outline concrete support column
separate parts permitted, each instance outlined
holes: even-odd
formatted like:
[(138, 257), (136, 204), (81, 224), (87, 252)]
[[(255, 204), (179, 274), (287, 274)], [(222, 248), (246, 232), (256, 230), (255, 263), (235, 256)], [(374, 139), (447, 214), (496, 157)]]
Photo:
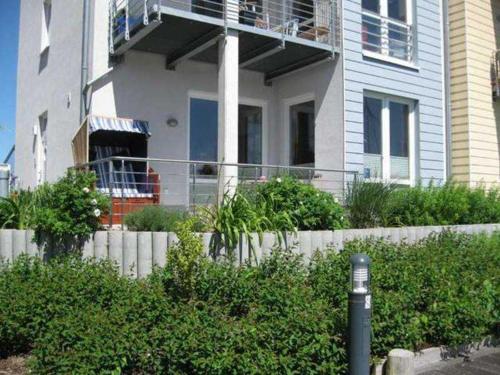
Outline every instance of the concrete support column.
[[(237, 31), (233, 30), (228, 30), (227, 35), (219, 43), (218, 89), (218, 161), (226, 163), (238, 163), (238, 117), (239, 75), (239, 39)], [(220, 168), (219, 177), (219, 188), (218, 193), (220, 202), (225, 192), (233, 194), (236, 188), (238, 181), (238, 168), (235, 166), (225, 166)]]

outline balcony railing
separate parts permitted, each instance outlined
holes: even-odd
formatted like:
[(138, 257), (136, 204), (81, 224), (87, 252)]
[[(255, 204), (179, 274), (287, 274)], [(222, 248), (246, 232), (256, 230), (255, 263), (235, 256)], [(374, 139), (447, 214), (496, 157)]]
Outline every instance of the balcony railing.
[(339, 43), (339, 17), (338, 0), (110, 0), (110, 45), (112, 54), (117, 44), (126, 42), (144, 26), (146, 26), (153, 20), (161, 21), (162, 12), (180, 11), (184, 14), (191, 14), (195, 20), (217, 20), (223, 25), (233, 27), (246, 32), (254, 30), (255, 32), (264, 31), (280, 34), (285, 38), (296, 38), (326, 44), (337, 47)]
[(107, 224), (120, 224), (126, 214), (137, 210), (147, 205), (161, 205), (184, 210), (192, 210), (201, 205), (216, 204), (221, 182), (221, 168), (236, 167), (237, 175), (235, 179), (240, 187), (244, 189), (252, 189), (258, 184), (263, 183), (274, 177), (292, 176), (332, 194), (342, 201), (347, 183), (359, 178), (357, 172), (309, 167), (303, 167), (253, 164), (237, 164), (196, 161), (148, 158), (110, 157), (79, 166), (76, 168), (95, 170), (97, 177), (96, 188), (109, 196), (113, 202)]
[(364, 50), (380, 54), (392, 58), (406, 62), (414, 62), (416, 58), (414, 29), (413, 26), (391, 18), (383, 17), (375, 13), (367, 11), (363, 11), (362, 16), (362, 44)]

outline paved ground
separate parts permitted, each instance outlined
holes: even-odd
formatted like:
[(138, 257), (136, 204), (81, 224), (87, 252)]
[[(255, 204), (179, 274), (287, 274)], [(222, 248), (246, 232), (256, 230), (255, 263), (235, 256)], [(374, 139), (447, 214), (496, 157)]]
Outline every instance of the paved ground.
[(464, 358), (452, 359), (447, 361), (443, 361), (425, 368), (420, 369), (416, 374), (423, 375), (500, 375), (500, 348), (496, 348), (494, 349), (484, 349), (470, 356), (470, 359), (464, 361)]

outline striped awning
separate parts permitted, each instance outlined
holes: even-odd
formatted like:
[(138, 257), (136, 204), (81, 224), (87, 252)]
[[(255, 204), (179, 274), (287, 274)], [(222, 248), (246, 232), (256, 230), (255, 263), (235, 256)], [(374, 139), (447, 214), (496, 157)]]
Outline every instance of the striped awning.
[(151, 136), (148, 123), (149, 122), (130, 119), (118, 118), (112, 118), (97, 116), (89, 116), (88, 120), (89, 128), (89, 135), (97, 131), (113, 131), (135, 133)]

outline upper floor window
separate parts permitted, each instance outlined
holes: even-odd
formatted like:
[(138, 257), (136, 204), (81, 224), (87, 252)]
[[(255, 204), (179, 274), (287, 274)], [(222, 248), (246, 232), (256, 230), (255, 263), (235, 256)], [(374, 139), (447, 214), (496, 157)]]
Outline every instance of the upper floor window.
[(50, 44), (50, 27), (52, 8), (51, 0), (43, 0), (42, 15), (42, 19), (41, 42), (41, 48), (40, 52), (43, 53), (49, 48)]
[(400, 60), (408, 62), (412, 62), (414, 58), (414, 50), (412, 2), (414, 0), (362, 0), (362, 41), (364, 50)]

